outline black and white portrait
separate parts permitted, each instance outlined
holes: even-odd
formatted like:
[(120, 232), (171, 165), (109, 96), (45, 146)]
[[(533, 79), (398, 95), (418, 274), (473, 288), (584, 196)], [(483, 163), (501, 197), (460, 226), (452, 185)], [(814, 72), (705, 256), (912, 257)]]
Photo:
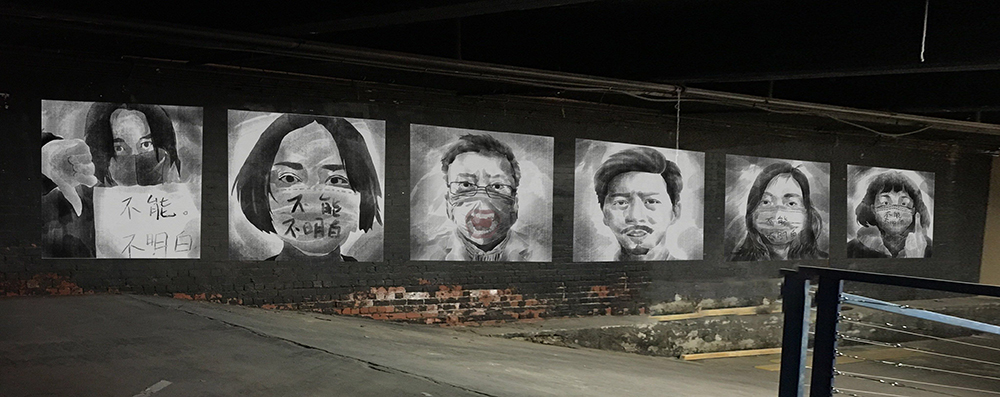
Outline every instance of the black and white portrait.
[(41, 106), (41, 172), (43, 177), (42, 206), (43, 229), (42, 238), (42, 257), (50, 258), (200, 258), (202, 151), (202, 108), (128, 103), (80, 102), (43, 100)]
[(848, 165), (848, 185), (847, 258), (930, 258), (932, 253), (934, 198), (934, 173), (927, 172)]
[(230, 258), (235, 260), (320, 261), (329, 262), (352, 261), (374, 262), (383, 261), (383, 205), (385, 134), (385, 121), (283, 113), (269, 113), (229, 110), (229, 212)]
[(477, 261), (551, 261), (552, 214), (553, 138), (549, 137), (411, 124), (411, 175), (410, 247), (412, 260)]
[(703, 258), (704, 208), (704, 153), (653, 147), (578, 139), (576, 145), (574, 231), (574, 261), (634, 261), (697, 260)]
[(829, 163), (728, 155), (726, 173), (726, 197), (725, 216), (726, 222), (724, 248), (729, 261), (795, 260), (802, 259), (828, 259), (829, 235), (829, 200), (830, 168)]

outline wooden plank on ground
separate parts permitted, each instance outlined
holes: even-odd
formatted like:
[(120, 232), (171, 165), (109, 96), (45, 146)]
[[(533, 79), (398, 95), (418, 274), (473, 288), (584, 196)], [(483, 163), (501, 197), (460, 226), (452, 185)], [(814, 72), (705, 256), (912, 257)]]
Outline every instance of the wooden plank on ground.
[(743, 350), (705, 353), (689, 354), (681, 355), (682, 359), (687, 361), (707, 359), (721, 358), (741, 357), (776, 354), (780, 354), (782, 348), (769, 348), (765, 349), (761, 349)]
[(715, 316), (736, 315), (748, 315), (765, 314), (780, 313), (782, 309), (778, 308), (769, 312), (761, 313), (762, 307), (740, 307), (736, 308), (712, 309), (707, 310), (703, 310), (691, 313), (686, 313), (667, 315), (650, 316), (654, 319), (660, 322), (683, 320)]

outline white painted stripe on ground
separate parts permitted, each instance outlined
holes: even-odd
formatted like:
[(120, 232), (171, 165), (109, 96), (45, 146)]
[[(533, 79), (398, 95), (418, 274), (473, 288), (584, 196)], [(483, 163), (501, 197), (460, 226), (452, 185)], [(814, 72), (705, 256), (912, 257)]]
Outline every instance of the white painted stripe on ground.
[(138, 394), (137, 394), (132, 397), (148, 397), (173, 383), (165, 380), (160, 380), (160, 381), (149, 387), (144, 390)]

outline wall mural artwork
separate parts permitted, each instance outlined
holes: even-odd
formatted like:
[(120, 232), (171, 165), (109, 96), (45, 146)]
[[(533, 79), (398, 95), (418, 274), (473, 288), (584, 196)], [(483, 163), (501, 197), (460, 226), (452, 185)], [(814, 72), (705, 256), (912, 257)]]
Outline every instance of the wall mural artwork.
[(411, 260), (478, 261), (551, 261), (552, 212), (553, 138), (549, 137), (411, 124), (411, 209), (410, 218), (411, 240)]
[(42, 133), (41, 170), (43, 176), (42, 209), (42, 258), (199, 258), (201, 248), (202, 108), (158, 105), (43, 100), (41, 106)]
[(574, 262), (605, 261), (698, 260), (703, 259), (704, 209), (704, 153), (627, 144), (577, 139), (576, 145), (574, 232)]
[(726, 172), (726, 197), (725, 216), (726, 222), (724, 248), (729, 261), (828, 259), (829, 243), (829, 206), (830, 164), (824, 163), (731, 155), (727, 155)]
[(934, 198), (934, 173), (926, 172), (848, 165), (847, 258), (930, 258), (932, 253)]
[(385, 122), (377, 120), (229, 110), (229, 212), (230, 258), (236, 260), (284, 260), (333, 262), (346, 261), (379, 262), (383, 260), (383, 200), (385, 165)]

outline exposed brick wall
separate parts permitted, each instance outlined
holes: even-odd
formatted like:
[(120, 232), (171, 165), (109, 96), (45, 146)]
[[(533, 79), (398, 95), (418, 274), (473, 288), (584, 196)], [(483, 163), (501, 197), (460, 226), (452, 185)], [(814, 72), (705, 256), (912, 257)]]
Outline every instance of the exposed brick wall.
[(604, 315), (641, 314), (646, 312), (637, 301), (630, 290), (621, 285), (611, 286), (594, 286), (576, 291), (524, 295), (513, 289), (464, 289), (459, 285), (439, 285), (435, 291), (408, 291), (406, 287), (373, 287), (366, 291), (351, 293), (345, 299), (277, 305), (267, 304), (264, 308), (294, 309), (365, 317), (382, 320), (392, 320), (418, 323), (455, 325), (472, 323), (485, 324), (512, 321), (526, 321), (570, 315)]
[[(299, 309), (402, 321), (442, 324), (519, 321), (557, 316), (643, 313), (653, 304), (679, 299), (697, 302), (706, 299), (753, 304), (777, 297), (778, 269), (799, 264), (822, 265), (969, 281), (977, 280), (991, 158), (956, 145), (896, 140), (873, 140), (867, 136), (821, 133), (766, 124), (682, 118), (681, 148), (706, 152), (705, 259), (664, 263), (572, 263), (573, 183), (575, 138), (596, 139), (672, 147), (674, 119), (658, 112), (594, 105), (477, 97), (356, 82), (320, 82), (218, 72), (193, 66), (143, 65), (17, 53), (0, 66), (0, 75), (17, 76), (9, 87), (9, 108), (0, 111), (0, 129), (6, 138), (0, 150), (0, 256), (0, 296), (118, 292), (161, 295), (267, 307)], [(41, 99), (159, 103), (205, 107), (201, 260), (57, 260), (40, 258), (39, 135)], [(228, 108), (326, 114), (387, 120), (384, 263), (309, 264), (280, 262), (237, 262), (228, 260), (226, 113)], [(409, 122), (555, 136), (552, 263), (409, 262)], [(724, 187), (726, 153), (831, 162), (831, 259), (827, 261), (726, 263), (722, 249)], [(844, 256), (844, 204), (847, 163), (935, 171), (937, 179), (934, 258), (926, 260), (847, 260)]]

